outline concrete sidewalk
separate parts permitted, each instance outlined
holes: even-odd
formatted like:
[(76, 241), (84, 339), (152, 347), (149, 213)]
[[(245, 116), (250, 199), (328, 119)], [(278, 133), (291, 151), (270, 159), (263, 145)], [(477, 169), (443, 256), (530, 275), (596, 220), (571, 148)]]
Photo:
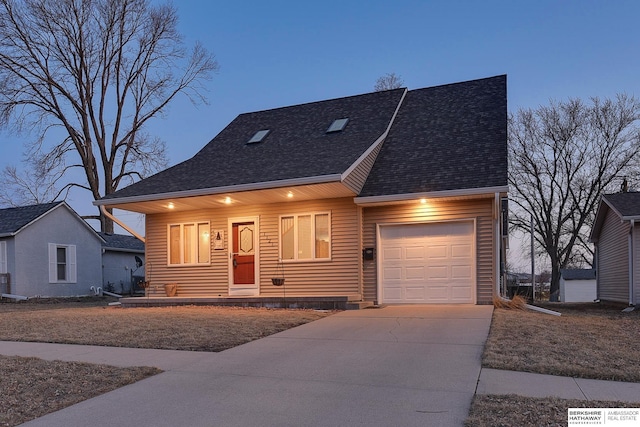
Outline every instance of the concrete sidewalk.
[(491, 321), (492, 307), (461, 305), (433, 306), (390, 306), (386, 308), (344, 312), (218, 353), (191, 352), (45, 344), (0, 342), (0, 353), (63, 360), (74, 360), (123, 366), (145, 365), (161, 367), (165, 372), (29, 422), (26, 426), (138, 426), (142, 425), (165, 426), (187, 425), (192, 426), (329, 426), (342, 425), (461, 426), (467, 415), (480, 373), (481, 356)]
[(142, 425), (165, 426), (185, 425), (194, 426), (332, 426), (336, 425), (461, 426), (466, 418), (474, 394), (515, 394), (533, 397), (555, 396), (568, 399), (640, 401), (640, 384), (570, 378), (481, 368), (481, 356), (491, 323), (492, 306), (390, 306), (380, 309), (344, 312), (219, 353), (155, 350), (39, 343), (0, 342), (0, 354), (37, 357), (48, 360), (80, 361), (121, 366), (157, 366), (166, 372), (29, 422), (25, 426), (138, 426)]
[(513, 394), (530, 397), (547, 397), (552, 396), (564, 399), (597, 400), (620, 401), (638, 403), (640, 408), (640, 383), (634, 383), (586, 379), (546, 375), (531, 373), (499, 370), (483, 368), (481, 372), (477, 389), (477, 394)]

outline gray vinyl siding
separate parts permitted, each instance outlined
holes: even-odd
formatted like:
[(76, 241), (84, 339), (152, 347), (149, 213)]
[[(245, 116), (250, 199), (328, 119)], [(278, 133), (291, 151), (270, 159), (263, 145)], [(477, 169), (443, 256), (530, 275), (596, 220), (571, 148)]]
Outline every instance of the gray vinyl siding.
[[(387, 223), (420, 222), (468, 219), (476, 219), (476, 292), (478, 304), (492, 303), (496, 280), (496, 269), (494, 261), (496, 250), (496, 243), (494, 213), (494, 198), (452, 201), (429, 200), (427, 205), (411, 204), (405, 204), (364, 208), (363, 218), (363, 248), (376, 248), (376, 225)], [(377, 268), (375, 259), (370, 261), (364, 261), (363, 268), (363, 291), (365, 300), (377, 301)]]
[(363, 187), (375, 162), (376, 158), (382, 147), (382, 143), (379, 143), (359, 165), (343, 180), (343, 184), (355, 192), (355, 194), (359, 194)]
[(629, 227), (627, 222), (623, 223), (618, 216), (611, 210), (608, 211), (601, 229), (598, 244), (598, 269), (597, 273), (598, 299), (627, 303), (629, 297), (628, 293), (629, 283), (628, 238)]
[[(162, 294), (165, 283), (178, 283), (178, 296), (228, 296), (229, 292), (229, 249), (228, 218), (259, 217), (260, 296), (283, 296), (284, 288), (272, 286), (271, 279), (275, 275), (279, 253), (279, 220), (281, 215), (300, 214), (315, 212), (329, 212), (331, 216), (331, 259), (326, 261), (292, 261), (284, 263), (286, 296), (348, 296), (352, 299), (360, 299), (359, 266), (358, 209), (351, 198), (247, 206), (147, 215), (146, 220), (146, 275), (151, 284), (151, 294)], [(167, 225), (171, 224), (210, 221), (211, 230), (224, 230), (224, 250), (211, 250), (211, 265), (197, 266), (167, 266)]]
[[(13, 260), (15, 274), (11, 276), (12, 292), (29, 297), (37, 296), (48, 297), (73, 296), (89, 295), (91, 291), (91, 286), (100, 287), (102, 282), (101, 242), (97, 234), (84, 224), (82, 220), (62, 205), (54, 209), (16, 234), (12, 251), (15, 252)], [(49, 283), (49, 262), (48, 247), (49, 243), (61, 245), (76, 245), (76, 283)]]

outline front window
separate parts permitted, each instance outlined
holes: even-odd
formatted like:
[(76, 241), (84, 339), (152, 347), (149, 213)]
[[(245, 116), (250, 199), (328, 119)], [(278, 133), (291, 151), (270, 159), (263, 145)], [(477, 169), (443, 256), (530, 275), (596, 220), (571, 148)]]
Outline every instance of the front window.
[(209, 264), (210, 260), (210, 224), (206, 222), (194, 223), (172, 224), (168, 225), (168, 265), (182, 265)]
[(280, 231), (281, 243), (280, 252), (282, 260), (307, 260), (330, 259), (330, 217), (328, 213), (312, 213), (305, 214), (282, 216), (280, 219)]
[(57, 269), (57, 281), (67, 281), (67, 249), (64, 247), (57, 247), (56, 249), (57, 261), (56, 259)]
[(52, 243), (49, 243), (49, 283), (77, 283), (76, 245), (64, 245)]

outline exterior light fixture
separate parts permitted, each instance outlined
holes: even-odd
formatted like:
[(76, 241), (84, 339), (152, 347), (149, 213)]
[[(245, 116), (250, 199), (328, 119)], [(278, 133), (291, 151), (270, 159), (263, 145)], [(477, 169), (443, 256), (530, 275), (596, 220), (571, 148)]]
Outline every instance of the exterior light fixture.
[(420, 198), (420, 203), (422, 204), (426, 204), (427, 202), (428, 201), (424, 198), (422, 198), (421, 200)]
[(294, 195), (293, 194), (290, 190), (287, 194), (288, 199), (289, 198), (293, 198)]
[(229, 196), (225, 197), (224, 202), (224, 203), (228, 205), (231, 204), (231, 199)]
[(174, 209), (175, 207), (174, 203), (173, 202), (169, 202), (167, 206), (168, 209)]

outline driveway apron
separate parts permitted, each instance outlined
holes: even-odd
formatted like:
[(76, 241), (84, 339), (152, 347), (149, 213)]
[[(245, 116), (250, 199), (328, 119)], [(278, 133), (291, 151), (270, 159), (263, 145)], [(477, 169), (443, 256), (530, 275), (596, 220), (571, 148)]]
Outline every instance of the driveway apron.
[[(455, 305), (404, 305), (354, 311), (347, 311), (218, 353), (168, 352), (130, 349), (100, 348), (74, 355), (72, 349), (84, 346), (68, 346), (64, 359), (93, 362), (125, 355), (137, 365), (151, 365), (166, 369), (163, 373), (29, 422), (27, 426), (175, 426), (334, 426), (338, 425), (397, 426), (461, 426), (467, 415), (481, 369), (481, 355), (490, 327), (493, 306)], [(154, 363), (143, 363), (136, 353), (149, 357)]]

